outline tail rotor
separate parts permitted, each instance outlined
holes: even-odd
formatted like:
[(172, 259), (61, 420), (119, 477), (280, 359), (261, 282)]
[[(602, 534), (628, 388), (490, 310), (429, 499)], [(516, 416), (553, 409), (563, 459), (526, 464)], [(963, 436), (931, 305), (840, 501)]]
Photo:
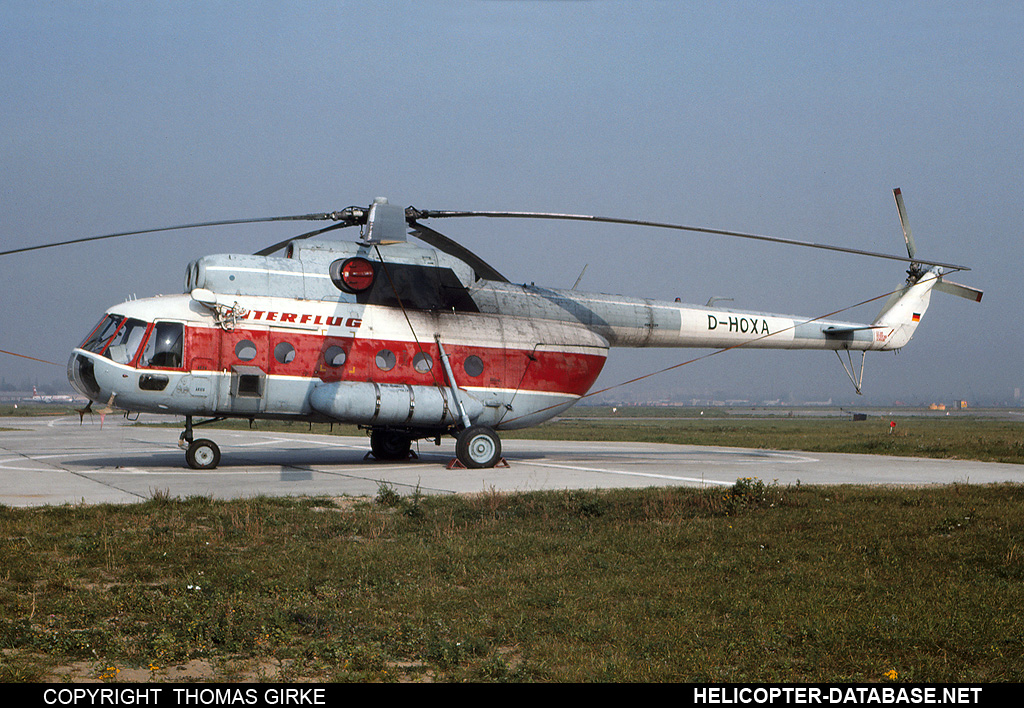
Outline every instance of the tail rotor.
[[(916, 247), (907, 216), (901, 189), (897, 187), (893, 192), (908, 254), (911, 260), (911, 265), (908, 271), (908, 283), (916, 282), (927, 272), (920, 263), (914, 260), (916, 255)], [(934, 286), (935, 290), (977, 302), (981, 301), (983, 294), (981, 290), (949, 281), (945, 279), (940, 268), (932, 269), (936, 272), (937, 281)]]

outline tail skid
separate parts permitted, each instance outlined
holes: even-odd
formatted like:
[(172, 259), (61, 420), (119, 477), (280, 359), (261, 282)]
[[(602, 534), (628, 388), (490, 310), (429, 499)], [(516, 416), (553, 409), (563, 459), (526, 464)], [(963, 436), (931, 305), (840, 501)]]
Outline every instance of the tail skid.
[(866, 354), (866, 350), (861, 350), (861, 361), (859, 371), (855, 377), (854, 366), (850, 350), (847, 350), (847, 358), (849, 362), (849, 366), (847, 366), (847, 362), (842, 360), (842, 355), (836, 350), (837, 357), (853, 384), (857, 395), (862, 395), (862, 387)]

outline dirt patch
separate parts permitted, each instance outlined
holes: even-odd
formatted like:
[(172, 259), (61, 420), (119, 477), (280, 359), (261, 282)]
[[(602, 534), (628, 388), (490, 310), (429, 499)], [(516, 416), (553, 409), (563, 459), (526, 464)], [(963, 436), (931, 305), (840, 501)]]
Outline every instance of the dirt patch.
[(49, 682), (100, 683), (107, 682), (132, 683), (181, 683), (220, 681), (246, 682), (271, 681), (280, 679), (283, 671), (287, 668), (285, 663), (270, 659), (256, 661), (244, 660), (234, 661), (196, 659), (163, 667), (152, 665), (141, 668), (126, 668), (107, 666), (88, 661), (75, 662), (55, 667), (46, 674), (42, 681)]

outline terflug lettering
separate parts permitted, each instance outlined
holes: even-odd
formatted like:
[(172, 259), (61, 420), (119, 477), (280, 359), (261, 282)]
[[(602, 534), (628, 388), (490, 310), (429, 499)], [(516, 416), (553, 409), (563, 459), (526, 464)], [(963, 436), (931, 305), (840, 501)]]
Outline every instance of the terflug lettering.
[(359, 328), (361, 324), (361, 319), (354, 317), (345, 318), (341, 317), (270, 311), (250, 310), (246, 319), (271, 322), (309, 324), (316, 326)]

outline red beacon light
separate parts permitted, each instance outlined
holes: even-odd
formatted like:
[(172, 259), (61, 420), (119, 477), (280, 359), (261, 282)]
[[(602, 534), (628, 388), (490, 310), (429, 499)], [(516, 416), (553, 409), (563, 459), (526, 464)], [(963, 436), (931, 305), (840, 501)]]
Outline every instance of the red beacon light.
[(360, 257), (354, 257), (343, 261), (337, 261), (331, 265), (331, 278), (335, 285), (341, 290), (352, 293), (359, 293), (371, 288), (375, 278), (375, 270), (372, 262)]

